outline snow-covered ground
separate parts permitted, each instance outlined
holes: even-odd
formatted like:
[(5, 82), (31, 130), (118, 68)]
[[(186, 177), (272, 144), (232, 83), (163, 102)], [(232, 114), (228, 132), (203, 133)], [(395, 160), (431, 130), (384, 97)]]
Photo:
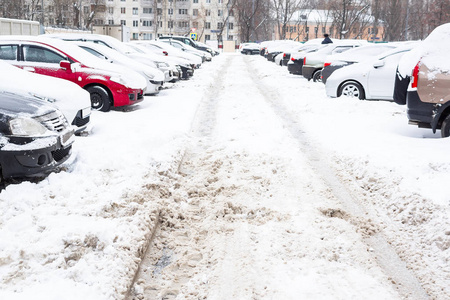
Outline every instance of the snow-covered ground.
[(421, 299), (450, 299), (450, 199), (445, 187), (450, 178), (449, 139), (440, 139), (439, 135), (407, 124), (405, 108), (389, 102), (326, 98), (323, 84), (310, 82), (258, 56), (222, 54), (199, 69), (191, 80), (178, 83), (154, 97), (148, 97), (135, 110), (92, 114), (93, 131), (90, 136), (77, 138), (72, 159), (62, 171), (37, 184), (26, 182), (9, 186), (0, 193), (0, 299), (159, 299), (163, 298), (214, 299)]

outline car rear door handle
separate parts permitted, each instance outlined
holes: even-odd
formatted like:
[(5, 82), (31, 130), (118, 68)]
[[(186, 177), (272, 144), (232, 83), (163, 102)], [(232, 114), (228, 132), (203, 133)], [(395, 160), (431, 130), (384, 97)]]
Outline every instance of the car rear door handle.
[(23, 70), (31, 72), (35, 72), (35, 68), (34, 67), (30, 67), (27, 66), (23, 67)]

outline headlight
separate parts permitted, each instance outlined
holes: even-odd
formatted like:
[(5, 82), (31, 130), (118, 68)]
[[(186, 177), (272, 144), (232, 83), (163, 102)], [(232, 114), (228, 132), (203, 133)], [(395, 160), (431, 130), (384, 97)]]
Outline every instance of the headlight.
[(13, 135), (22, 136), (35, 136), (42, 135), (47, 132), (47, 128), (45, 128), (42, 124), (35, 120), (30, 118), (18, 118), (11, 120), (9, 123), (11, 132)]
[(142, 72), (145, 73), (143, 74), (152, 80), (155, 76), (153, 75), (155, 74), (148, 73), (150, 72), (145, 72), (146, 71)]
[(126, 81), (120, 76), (114, 76), (110, 77), (110, 80), (117, 83), (124, 85), (126, 85)]

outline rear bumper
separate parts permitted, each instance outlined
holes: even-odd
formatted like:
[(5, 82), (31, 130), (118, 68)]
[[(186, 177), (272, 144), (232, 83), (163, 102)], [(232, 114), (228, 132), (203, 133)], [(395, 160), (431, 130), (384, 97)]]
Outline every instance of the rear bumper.
[[(435, 132), (437, 124), (435, 123), (436, 113), (436, 105), (432, 103), (425, 103), (421, 101), (418, 95), (417, 91), (407, 91), (407, 116), (410, 124), (425, 128), (433, 128), (433, 132)], [(435, 126), (432, 124), (436, 124)]]
[(318, 68), (306, 66), (302, 66), (302, 74), (305, 78), (309, 80), (313, 78), (312, 77), (314, 73), (317, 69)]
[(288, 63), (287, 65), (289, 73), (300, 75), (302, 75), (302, 73), (303, 59), (299, 59), (292, 63)]

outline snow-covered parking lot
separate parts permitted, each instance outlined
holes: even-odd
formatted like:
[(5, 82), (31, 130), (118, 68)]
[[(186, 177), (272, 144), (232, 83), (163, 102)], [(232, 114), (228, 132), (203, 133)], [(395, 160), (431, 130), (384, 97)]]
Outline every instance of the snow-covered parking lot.
[(155, 97), (148, 97), (134, 109), (128, 111), (94, 112), (92, 117), (93, 129), (88, 137), (77, 137), (71, 159), (61, 171), (36, 184), (27, 182), (7, 186), (0, 194), (0, 299), (406, 299), (450, 299), (450, 197), (446, 187), (450, 177), (449, 139), (441, 139), (440, 134), (408, 125), (404, 107), (386, 101), (358, 101), (342, 98), (326, 98), (323, 84), (310, 82), (258, 56), (223, 53), (201, 67), (190, 80), (178, 82)]

